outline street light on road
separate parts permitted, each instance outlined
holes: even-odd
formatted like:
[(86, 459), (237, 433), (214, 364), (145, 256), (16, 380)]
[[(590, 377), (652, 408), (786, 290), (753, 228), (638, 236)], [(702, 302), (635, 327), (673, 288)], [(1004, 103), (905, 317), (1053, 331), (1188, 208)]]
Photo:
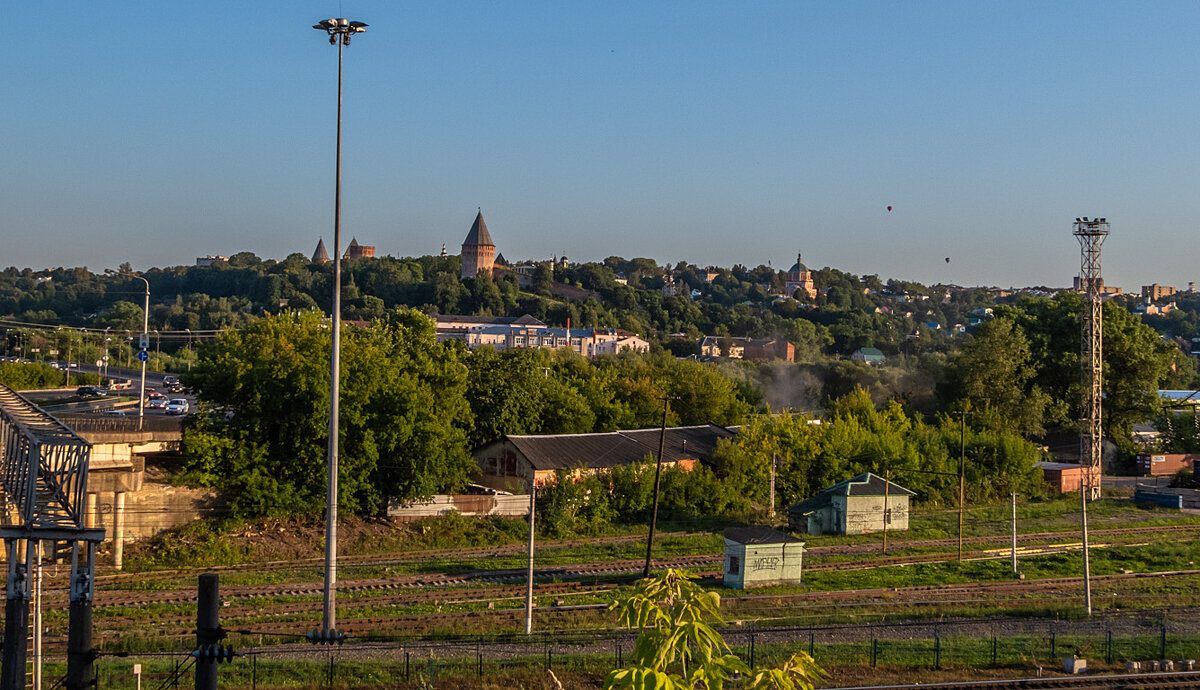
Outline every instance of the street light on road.
[[(145, 277), (130, 274), (129, 277), (144, 281), (145, 287), (143, 317), (143, 327), (139, 340), (139, 351), (146, 351), (148, 343), (148, 318), (150, 295), (150, 289), (148, 281)], [(138, 407), (139, 428), (141, 428), (144, 415), (146, 368), (146, 359), (139, 355), (141, 366), (141, 376)], [(106, 273), (115, 274), (111, 269), (106, 269)]]
[(337, 121), (336, 134), (334, 246), (333, 251), (333, 273), (331, 368), (329, 432), (327, 456), (327, 497), (325, 578), (323, 594), (323, 630), (327, 632), (336, 628), (335, 592), (336, 588), (338, 444), (339, 414), (341, 266), (340, 233), (341, 207), (342, 101), (343, 65), (343, 47), (349, 45), (352, 35), (365, 31), (367, 24), (342, 18), (331, 18), (317, 23), (313, 28), (327, 33), (330, 44), (338, 47)]

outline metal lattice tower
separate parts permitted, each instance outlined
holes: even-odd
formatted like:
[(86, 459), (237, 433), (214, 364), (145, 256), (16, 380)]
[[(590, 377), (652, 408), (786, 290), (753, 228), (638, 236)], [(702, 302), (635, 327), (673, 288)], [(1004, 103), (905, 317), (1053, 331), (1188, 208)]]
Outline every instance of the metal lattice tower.
[(79, 690), (92, 686), (91, 612), (96, 545), (104, 539), (104, 530), (85, 526), (84, 508), (91, 444), (77, 435), (67, 426), (8, 387), (0, 384), (0, 482), (6, 505), (14, 507), (12, 525), (7, 514), (0, 531), (6, 554), (4, 643), (0, 659), (0, 690), (23, 690), (25, 682), (31, 577), (37, 564), (39, 542), (69, 542), (72, 551), (66, 689)]
[(1102, 393), (1103, 325), (1101, 296), (1103, 288), (1101, 273), (1101, 245), (1110, 232), (1106, 218), (1091, 219), (1084, 217), (1076, 219), (1073, 232), (1081, 245), (1081, 272), (1078, 289), (1085, 294), (1085, 303), (1082, 313), (1081, 352), (1081, 433), (1080, 438), (1081, 464), (1084, 468), (1083, 484), (1093, 499), (1099, 497), (1102, 453)]
[(1101, 294), (1103, 287), (1101, 272), (1101, 244), (1110, 231), (1105, 218), (1091, 219), (1084, 217), (1075, 219), (1073, 234), (1078, 238), (1081, 248), (1081, 273), (1078, 287), (1086, 296), (1081, 315), (1081, 371), (1082, 375), (1081, 454), (1081, 529), (1084, 572), (1085, 604), (1088, 616), (1092, 615), (1087, 507), (1089, 496), (1099, 498), (1101, 486), (1102, 436), (1101, 431), (1103, 327)]

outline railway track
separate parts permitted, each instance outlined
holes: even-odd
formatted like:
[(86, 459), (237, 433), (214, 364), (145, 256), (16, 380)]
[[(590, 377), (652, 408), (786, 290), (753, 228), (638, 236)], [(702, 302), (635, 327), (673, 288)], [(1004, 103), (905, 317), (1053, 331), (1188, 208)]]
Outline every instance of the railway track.
[[(427, 550), (394, 554), (338, 556), (339, 567), (348, 568), (357, 566), (372, 567), (434, 562), (445, 559), (464, 560), (497, 558), (524, 554), (527, 547), (524, 543), (498, 546)], [(96, 587), (189, 577), (204, 572), (255, 572), (323, 567), (323, 557), (220, 566), (127, 573), (110, 572), (96, 576)], [(1125, 536), (1179, 532), (1200, 534), (1200, 525), (1171, 525), (1127, 528), (1094, 529), (1089, 532), (1097, 539)], [(817, 546), (805, 550), (810, 558), (875, 553), (881, 548), (875, 543), (864, 544)], [(642, 534), (614, 537), (568, 540), (539, 543), (539, 549), (554, 549), (585, 545), (634, 543), (645, 540)], [(892, 547), (895, 551), (957, 546), (957, 537), (943, 539), (894, 541)], [(1059, 540), (1070, 536), (1072, 532), (1044, 532), (1018, 535), (1018, 543), (1033, 543)], [(1012, 537), (1006, 535), (964, 537), (963, 544), (1008, 544)], [(660, 535), (664, 537), (683, 537), (696, 534), (685, 532), (673, 532)], [(714, 563), (721, 558), (721, 554), (709, 554)]]
[[(338, 592), (353, 593), (370, 593), (408, 590), (488, 587), (480, 599), (484, 600), (492, 594), (492, 587), (522, 581), (526, 578), (526, 569), (497, 569), (456, 574), (434, 573), (342, 581)], [(602, 579), (637, 574), (645, 566), (642, 560), (622, 560), (571, 566), (542, 566), (535, 568), (535, 577), (542, 580), (557, 579), (598, 583)], [(96, 606), (134, 606), (193, 602), (196, 596), (194, 590), (145, 591), (107, 590), (98, 587), (95, 600)], [(841, 571), (948, 561), (954, 557), (946, 553), (928, 553), (840, 561), (810, 562), (804, 567), (809, 571)], [(323, 585), (318, 582), (257, 585), (235, 585), (222, 587), (222, 593), (228, 599), (320, 596)], [(699, 569), (702, 576), (717, 576), (724, 557), (719, 553), (656, 559), (656, 567)], [(993, 550), (964, 553), (967, 560), (1000, 559), (1008, 557), (1006, 552)], [(1043, 550), (1042, 554), (1060, 553), (1081, 548), (1078, 544), (1070, 543)], [(48, 602), (64, 601), (66, 593), (59, 589), (45, 595)], [(434, 594), (427, 599), (442, 598)], [(1092, 548), (1101, 548), (1104, 544), (1097, 544)]]
[[(728, 622), (778, 619), (781, 614), (818, 607), (873, 606), (924, 606), (960, 602), (971, 603), (1008, 601), (1029, 603), (1033, 596), (1058, 600), (1081, 598), (1083, 578), (1071, 577), (1029, 581), (1009, 581), (744, 596), (722, 598), (721, 607)], [(521, 607), (405, 614), (356, 616), (356, 611), (377, 610), (386, 604), (372, 600), (345, 599), (342, 624), (348, 631), (420, 635), (455, 627), (455, 621), (477, 621), (485, 617), (492, 624), (515, 621), (524, 615)], [(294, 602), (286, 604), (273, 604), (268, 612), (243, 606), (231, 607), (222, 614), (228, 629), (256, 635), (296, 635), (306, 624), (293, 620), (262, 620), (311, 613), (312, 602)], [(591, 619), (601, 620), (607, 604), (568, 604), (561, 600), (553, 605), (539, 604), (535, 610), (539, 628), (575, 628)], [(1135, 580), (1152, 580), (1181, 576), (1199, 576), (1200, 570), (1140, 573), (1092, 576), (1097, 595), (1101, 595), (1106, 584)], [(523, 598), (523, 588), (503, 588), (505, 597), (455, 597), (442, 592), (443, 599), (424, 599), (443, 605), (453, 603), (484, 603)], [(577, 583), (549, 583), (536, 589), (536, 597), (599, 594), (610, 590), (576, 588)], [(162, 632), (184, 636), (195, 627), (191, 615), (156, 619), (156, 628)], [(126, 627), (137, 628), (136, 621), (125, 627), (113, 620), (107, 627), (114, 632)], [(411, 593), (430, 597), (437, 593)]]

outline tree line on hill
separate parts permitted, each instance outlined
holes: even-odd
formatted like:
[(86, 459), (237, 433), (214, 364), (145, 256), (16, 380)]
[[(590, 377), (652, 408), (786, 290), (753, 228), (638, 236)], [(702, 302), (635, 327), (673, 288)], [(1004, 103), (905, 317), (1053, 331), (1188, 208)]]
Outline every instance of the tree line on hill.
[[(566, 350), (466, 350), (461, 341), (437, 342), (433, 321), (414, 310), (397, 310), (367, 327), (344, 330), (340, 414), (340, 506), (351, 513), (379, 514), (390, 500), (408, 501), (463, 488), (475, 469), (470, 450), (505, 434), (576, 433), (657, 426), (661, 420), (663, 396), (670, 396), (668, 425), (743, 425), (735, 441), (721, 444), (710, 465), (688, 472), (666, 472), (663, 511), (684, 517), (745, 516), (764, 509), (768, 458), (779, 456), (779, 494), (785, 502), (806, 497), (825, 485), (863, 471), (911, 473), (908, 483), (927, 501), (947, 500), (958, 485), (932, 472), (951, 473), (957, 466), (959, 432), (966, 433), (967, 467), (973, 493), (982, 497), (1013, 490), (1030, 491), (1038, 449), (998, 416), (969, 416), (969, 426), (946, 412), (929, 417), (895, 399), (880, 408), (861, 387), (831, 401), (824, 424), (810, 424), (803, 415), (772, 415), (752, 379), (726, 375), (723, 368), (658, 352), (611, 355), (588, 360)], [(184, 482), (218, 488), (239, 516), (319, 512), (325, 500), (325, 458), (328, 433), (329, 338), (327, 324), (314, 312), (267, 316), (202, 346), (197, 366), (183, 379), (201, 401), (201, 413), (184, 433)], [(648, 509), (646, 466), (631, 466), (550, 489), (546, 496), (546, 532), (601, 530), (605, 525), (643, 519)]]
[[(693, 265), (660, 266), (651, 259), (610, 257), (602, 262), (538, 267), (532, 284), (522, 289), (511, 273), (460, 280), (458, 256), (346, 260), (344, 317), (375, 323), (371, 328), (348, 330), (345, 381), (364, 402), (349, 405), (343, 417), (348, 451), (366, 470), (349, 483), (350, 509), (377, 513), (388, 497), (409, 498), (460, 485), (469, 466), (466, 450), (505, 433), (556, 433), (656, 426), (662, 392), (682, 396), (668, 423), (738, 423), (766, 409), (799, 411), (813, 417), (830, 413), (834, 402), (863, 390), (879, 410), (897, 402), (911, 418), (933, 426), (941, 416), (969, 408), (968, 425), (977, 431), (1034, 440), (1049, 429), (1073, 430), (1080, 415), (1079, 295), (1062, 293), (1050, 298), (1016, 294), (995, 300), (989, 290), (934, 287), (825, 269), (813, 271), (820, 293), (810, 300), (777, 298), (785, 275), (767, 266), (720, 269), (715, 277)], [(203, 399), (233, 414), (203, 417), (189, 436), (190, 471), (200, 483), (235, 482), (244, 510), (286, 511), (312, 506), (323, 491), (323, 474), (298, 467), (323, 464), (328, 345), (322, 351), (321, 308), (330, 301), (331, 268), (296, 254), (277, 262), (242, 252), (210, 266), (150, 269), (151, 330), (226, 329), (193, 372)], [(1131, 425), (1163, 414), (1155, 390), (1198, 386), (1196, 365), (1171, 339), (1192, 337), (1200, 300), (1179, 296), (1181, 308), (1162, 317), (1136, 317), (1120, 299), (1104, 304), (1105, 375), (1104, 428), (1128, 459), (1135, 451)], [(85, 269), (0, 270), (0, 312), (22, 321), (63, 325), (62, 331), (24, 332), (26, 349), (73, 338), (71, 325), (134, 333), (141, 329), (143, 283), (122, 275), (95, 275)], [(653, 346), (650, 355), (585, 360), (562, 353), (529, 350), (467, 353), (459, 344), (437, 345), (422, 313), (445, 313), (515, 316), (528, 313), (554, 326), (622, 327), (644, 335)], [(796, 346), (797, 362), (685, 361), (700, 334), (786, 338)], [(847, 355), (862, 346), (876, 347), (889, 356), (881, 367), (849, 361)], [(592, 296), (575, 302), (555, 297), (554, 283), (576, 286)], [(163, 343), (180, 365), (194, 360), (195, 353), (178, 340)], [(94, 334), (74, 342), (89, 361), (101, 351)], [(279, 385), (280, 357), (307, 372)], [(113, 336), (114, 359), (129, 358), (130, 341)], [(433, 422), (412, 411), (423, 407), (441, 411)], [(663, 294), (667, 274), (680, 295)], [(976, 324), (965, 333), (950, 332), (959, 322)], [(6, 326), (5, 352), (15, 340)]]

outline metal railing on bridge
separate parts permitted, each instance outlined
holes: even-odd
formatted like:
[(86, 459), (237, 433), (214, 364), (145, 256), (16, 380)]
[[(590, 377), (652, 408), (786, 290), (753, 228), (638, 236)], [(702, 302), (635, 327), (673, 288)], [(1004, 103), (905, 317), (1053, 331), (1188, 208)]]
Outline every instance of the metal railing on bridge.
[[(92, 683), (91, 615), (96, 544), (103, 540), (104, 530), (87, 527), (84, 512), (91, 444), (62, 422), (8, 387), (0, 384), (0, 480), (7, 506), (14, 507), (18, 524), (11, 524), (11, 515), (7, 510), (0, 536), (4, 541), (7, 560), (3, 654), (0, 660), (0, 690), (24, 689), (32, 583), (40, 569), (41, 541), (66, 541), (71, 544), (72, 558), (70, 585), (69, 636), (74, 642), (68, 650), (67, 687), (80, 688)], [(39, 626), (35, 626), (35, 649), (40, 648)]]
[(147, 415), (140, 419), (136, 416), (127, 416), (104, 414), (78, 413), (65, 413), (56, 415), (61, 422), (77, 432), (87, 433), (91, 432), (100, 433), (172, 432), (179, 432), (182, 427), (183, 416)]

